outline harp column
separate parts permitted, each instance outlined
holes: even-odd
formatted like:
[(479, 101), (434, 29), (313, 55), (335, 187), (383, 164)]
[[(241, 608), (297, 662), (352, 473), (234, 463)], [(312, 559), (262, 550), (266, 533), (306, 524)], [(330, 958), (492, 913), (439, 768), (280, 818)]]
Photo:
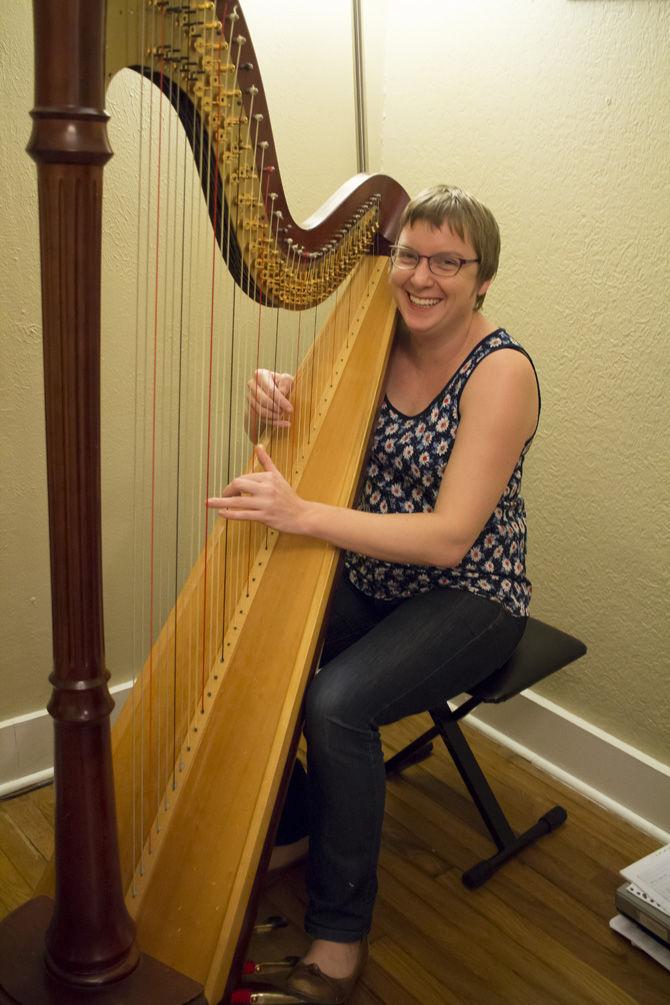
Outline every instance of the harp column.
[(136, 967), (139, 957), (134, 941), (134, 926), (125, 908), (119, 869), (109, 719), (113, 703), (107, 687), (103, 637), (100, 490), (100, 270), (103, 167), (110, 157), (104, 109), (104, 2), (75, 3), (35, 0), (35, 107), (32, 114), (34, 124), (28, 151), (38, 165), (47, 456), (54, 667), (50, 679), (54, 689), (48, 708), (54, 720), (56, 796), (56, 896), (53, 917), (45, 939), (49, 971), (66, 981), (93, 985), (119, 979)]
[(38, 165), (43, 321), (44, 371), (54, 661), (49, 711), (54, 720), (56, 799), (55, 839), (56, 901), (43, 897), (29, 902), (0, 923), (0, 1001), (28, 1005), (73, 1005), (82, 1001), (82, 988), (94, 1005), (143, 1005), (152, 1000), (167, 1005), (207, 1005), (200, 985), (136, 949), (135, 926), (126, 909), (120, 874), (109, 717), (113, 707), (104, 660), (101, 548), (100, 461), (100, 276), (103, 167), (111, 156), (103, 107), (105, 0), (34, 0), (35, 40), (35, 93), (34, 124), (28, 151)]

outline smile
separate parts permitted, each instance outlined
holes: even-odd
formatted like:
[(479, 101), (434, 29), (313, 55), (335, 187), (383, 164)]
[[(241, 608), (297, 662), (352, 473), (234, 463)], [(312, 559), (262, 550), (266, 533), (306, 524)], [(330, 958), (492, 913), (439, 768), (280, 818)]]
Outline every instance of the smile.
[(413, 305), (420, 307), (430, 307), (434, 306), (440, 302), (440, 298), (425, 298), (419, 297), (408, 292), (408, 298)]

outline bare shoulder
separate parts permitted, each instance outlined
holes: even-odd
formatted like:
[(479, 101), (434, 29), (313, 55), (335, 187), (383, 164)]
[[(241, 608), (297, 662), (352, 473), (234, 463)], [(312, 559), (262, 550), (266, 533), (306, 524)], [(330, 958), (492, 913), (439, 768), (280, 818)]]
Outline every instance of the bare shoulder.
[(538, 382), (532, 365), (527, 355), (518, 349), (505, 347), (492, 352), (479, 363), (468, 380), (461, 399), (462, 414), (483, 411), (492, 421), (504, 415), (507, 421), (517, 421), (523, 425), (529, 437), (537, 424), (539, 405)]
[(488, 354), (476, 367), (469, 378), (463, 396), (470, 389), (490, 391), (492, 386), (506, 387), (517, 392), (525, 390), (537, 394), (537, 380), (533, 366), (528, 356), (524, 352), (512, 347), (504, 347)]

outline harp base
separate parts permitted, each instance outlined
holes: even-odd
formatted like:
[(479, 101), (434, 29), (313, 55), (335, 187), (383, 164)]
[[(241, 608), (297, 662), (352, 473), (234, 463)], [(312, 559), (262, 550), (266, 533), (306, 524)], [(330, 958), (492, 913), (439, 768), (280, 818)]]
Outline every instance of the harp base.
[(163, 1005), (207, 1005), (201, 985), (149, 956), (142, 954), (137, 968), (123, 980), (97, 989), (69, 987), (49, 976), (44, 960), (44, 937), (52, 915), (53, 901), (47, 897), (40, 897), (29, 902), (16, 910), (0, 923), (0, 1005), (132, 1005), (145, 1005), (149, 1002), (159, 1002)]

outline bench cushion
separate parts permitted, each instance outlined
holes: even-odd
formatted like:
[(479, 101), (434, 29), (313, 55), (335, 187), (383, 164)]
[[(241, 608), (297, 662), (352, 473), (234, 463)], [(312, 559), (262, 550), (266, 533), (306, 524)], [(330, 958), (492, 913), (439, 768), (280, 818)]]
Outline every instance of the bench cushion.
[(580, 640), (534, 618), (529, 618), (522, 638), (515, 651), (507, 662), (470, 693), (480, 701), (497, 703), (504, 701), (517, 694), (584, 655), (588, 649)]

